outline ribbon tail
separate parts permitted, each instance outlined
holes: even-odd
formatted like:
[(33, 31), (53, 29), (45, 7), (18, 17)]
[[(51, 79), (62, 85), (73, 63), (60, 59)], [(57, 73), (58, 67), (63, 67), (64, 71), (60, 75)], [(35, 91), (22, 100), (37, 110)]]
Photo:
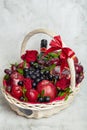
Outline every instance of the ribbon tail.
[(60, 35), (54, 37), (55, 42), (57, 42), (58, 46), (62, 48), (63, 43), (62, 42)]
[(75, 53), (72, 49), (65, 47), (63, 49), (62, 47), (63, 54), (64, 52), (66, 56), (71, 58), (74, 54), (75, 56)]
[(52, 47), (48, 49), (45, 53), (45, 55), (46, 55), (51, 52), (58, 50), (58, 48), (56, 47)]
[(69, 67), (68, 64), (67, 60), (62, 60), (62, 62), (60, 68), (60, 74), (64, 69), (65, 67)]

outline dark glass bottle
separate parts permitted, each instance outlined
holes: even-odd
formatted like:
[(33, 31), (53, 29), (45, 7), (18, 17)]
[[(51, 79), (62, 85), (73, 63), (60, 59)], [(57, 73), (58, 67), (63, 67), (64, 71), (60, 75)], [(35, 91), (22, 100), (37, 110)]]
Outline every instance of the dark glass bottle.
[(43, 56), (43, 53), (45, 53), (47, 49), (47, 40), (46, 39), (42, 39), (41, 42), (40, 48), (40, 52)]

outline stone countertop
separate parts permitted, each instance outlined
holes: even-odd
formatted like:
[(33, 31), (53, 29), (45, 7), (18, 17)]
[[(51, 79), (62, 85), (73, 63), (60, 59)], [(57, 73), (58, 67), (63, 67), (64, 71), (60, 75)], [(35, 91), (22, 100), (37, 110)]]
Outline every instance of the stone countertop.
[[(15, 61), (19, 61), (20, 53), (21, 43), (23, 39), (26, 34), (34, 29), (39, 28), (46, 28), (52, 30), (57, 33), (61, 35), (64, 42), (73, 49), (75, 50), (76, 54), (79, 58), (84, 67), (85, 77), (84, 81), (81, 85), (81, 89), (80, 91), (71, 105), (66, 109), (60, 112), (60, 113), (48, 118), (37, 119), (27, 119), (23, 117), (18, 116), (16, 113), (11, 110), (8, 104), (2, 95), (0, 90), (0, 130), (46, 130), (80, 130), (86, 130), (87, 128), (87, 87), (86, 89), (87, 81), (87, 69), (86, 71), (87, 65), (87, 12), (87, 1), (85, 0), (60, 0), (62, 1), (56, 0), (43, 0), (45, 1), (37, 0), (38, 1), (32, 0), (0, 0), (0, 86), (2, 86), (2, 83), (3, 71), (10, 63), (14, 63)], [(38, 49), (39, 47), (40, 40), (45, 37), (49, 40), (49, 37), (45, 36), (47, 35), (37, 35), (31, 39), (28, 43), (27, 48), (34, 48)]]

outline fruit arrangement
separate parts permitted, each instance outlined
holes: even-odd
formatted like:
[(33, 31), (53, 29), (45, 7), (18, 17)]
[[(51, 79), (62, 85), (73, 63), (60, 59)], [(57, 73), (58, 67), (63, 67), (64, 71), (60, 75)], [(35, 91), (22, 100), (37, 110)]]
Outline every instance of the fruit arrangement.
[(21, 63), (17, 63), (11, 64), (11, 65), (10, 69), (4, 69), (5, 75), (3, 79), (3, 85), (7, 93), (8, 93), (15, 98), (22, 102), (37, 103), (46, 103), (51, 102), (55, 100), (67, 100), (68, 96), (72, 93), (72, 91), (70, 87), (70, 81), (71, 77), (70, 75), (70, 71), (67, 60), (68, 58), (72, 58), (74, 62), (75, 70), (76, 74), (76, 87), (78, 87), (78, 84), (81, 83), (84, 77), (84, 74), (83, 67), (79, 62), (79, 61), (74, 52), (74, 51), (69, 48), (65, 47), (62, 47), (62, 41), (60, 37), (61, 36), (56, 36), (50, 43), (50, 47), (51, 48), (47, 49), (47, 42), (45, 39), (41, 40), (41, 44), (40, 53), (36, 50), (27, 50), (26, 53), (21, 56), (22, 61)]

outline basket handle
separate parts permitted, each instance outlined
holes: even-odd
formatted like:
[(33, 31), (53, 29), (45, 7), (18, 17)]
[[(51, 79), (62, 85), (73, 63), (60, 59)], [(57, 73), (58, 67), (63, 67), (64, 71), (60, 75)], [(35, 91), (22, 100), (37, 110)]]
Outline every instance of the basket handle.
[[(45, 29), (37, 29), (35, 30), (34, 30), (28, 33), (25, 37), (22, 43), (21, 48), (21, 55), (24, 54), (27, 43), (30, 38), (34, 35), (39, 33), (43, 33), (48, 35), (53, 38), (53, 37), (57, 35), (57, 34)], [(74, 62), (72, 58), (68, 58), (68, 63), (70, 70), (71, 80), (70, 87), (72, 90), (73, 92), (75, 88), (75, 71)], [(63, 45), (64, 47), (64, 42)]]

